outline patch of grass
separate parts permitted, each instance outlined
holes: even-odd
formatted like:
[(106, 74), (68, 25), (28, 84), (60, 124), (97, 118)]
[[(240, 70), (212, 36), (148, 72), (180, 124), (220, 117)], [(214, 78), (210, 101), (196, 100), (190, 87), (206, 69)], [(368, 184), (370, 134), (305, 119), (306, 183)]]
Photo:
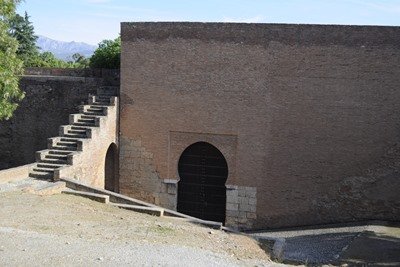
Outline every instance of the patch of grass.
[(158, 233), (159, 234), (170, 235), (175, 233), (175, 230), (172, 228), (164, 226), (158, 225), (154, 226), (151, 226), (149, 229), (150, 232)]

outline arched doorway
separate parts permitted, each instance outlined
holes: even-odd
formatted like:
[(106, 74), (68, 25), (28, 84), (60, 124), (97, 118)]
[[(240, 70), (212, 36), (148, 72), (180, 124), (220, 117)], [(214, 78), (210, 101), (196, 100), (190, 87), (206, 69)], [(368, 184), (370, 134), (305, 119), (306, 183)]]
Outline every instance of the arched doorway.
[(205, 142), (197, 142), (185, 149), (180, 158), (178, 164), (178, 171), (180, 178), (178, 185), (178, 201), (177, 210), (182, 213), (206, 220), (216, 221), (225, 223), (226, 201), (226, 189), (225, 185), (228, 175), (228, 168), (227, 163), (223, 155), (217, 148), (210, 144)]
[(112, 143), (109, 147), (106, 154), (105, 163), (105, 168), (104, 172), (105, 176), (105, 189), (110, 191), (117, 192), (119, 191), (118, 170), (118, 155), (117, 148), (116, 144)]

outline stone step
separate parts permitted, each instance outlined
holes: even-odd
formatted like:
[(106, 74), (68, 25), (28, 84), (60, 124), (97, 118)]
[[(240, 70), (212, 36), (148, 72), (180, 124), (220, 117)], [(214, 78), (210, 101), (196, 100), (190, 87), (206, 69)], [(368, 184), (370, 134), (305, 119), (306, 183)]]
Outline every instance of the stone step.
[(83, 117), (79, 118), (77, 122), (92, 124), (95, 124), (95, 118), (81, 118)]
[(108, 104), (113, 96), (107, 95), (106, 95), (96, 95), (95, 98), (96, 101), (103, 102), (108, 102)]
[(97, 99), (94, 101), (95, 102), (89, 105), (99, 104), (103, 103), (103, 106), (109, 106), (111, 104), (110, 100), (104, 99)]
[(63, 137), (74, 138), (80, 138), (84, 139), (88, 137), (86, 135), (76, 134), (66, 133), (68, 134), (63, 134)]
[(95, 96), (96, 98), (100, 99), (104, 99), (111, 100), (109, 99), (113, 96), (109, 95), (103, 94), (99, 94)]
[(77, 141), (75, 140), (71, 141), (61, 140), (55, 144), (57, 144), (57, 146), (72, 147), (77, 147)]
[(37, 165), (37, 167), (44, 168), (53, 169), (57, 169), (62, 167), (66, 165), (60, 164), (54, 164), (50, 163), (38, 162)]
[(110, 105), (110, 103), (108, 102), (101, 102), (97, 101), (93, 103), (90, 105), (97, 106), (103, 106)]
[(78, 145), (75, 141), (75, 143), (69, 142), (56, 142), (55, 144), (53, 143), (49, 144), (48, 147), (50, 149), (60, 150), (75, 151), (77, 150)]
[(102, 111), (100, 112), (86, 111), (81, 114), (87, 115), (98, 116), (105, 116), (103, 112)]
[(78, 130), (86, 132), (86, 130), (90, 129), (90, 127), (77, 125), (72, 125), (71, 128), (73, 130)]
[(81, 118), (84, 119), (92, 119), (94, 121), (97, 116), (93, 115), (81, 115)]
[(72, 151), (62, 150), (55, 150), (52, 148), (53, 149), (49, 151), (49, 155), (55, 155), (66, 156), (76, 151), (77, 150)]
[(107, 108), (109, 106), (93, 106), (90, 104), (88, 108), (91, 109), (103, 110)]
[(94, 127), (96, 126), (95, 123), (78, 122), (77, 122), (73, 123), (72, 125), (76, 126), (87, 127)]
[(40, 179), (53, 179), (53, 173), (44, 172), (40, 172), (32, 171), (29, 173), (29, 177)]
[(86, 135), (86, 129), (82, 130), (83, 129), (71, 129), (67, 131), (68, 133), (73, 134), (82, 134)]
[(43, 163), (53, 164), (62, 165), (68, 165), (68, 161), (67, 160), (59, 159), (45, 158), (41, 160), (38, 162)]
[(69, 142), (77, 144), (77, 142), (81, 139), (77, 138), (70, 138), (62, 137), (61, 136), (60, 141), (65, 142)]
[(77, 145), (75, 144), (64, 144), (60, 142), (58, 142), (54, 147), (53, 145), (51, 149), (60, 150), (72, 151), (76, 151), (77, 149)]
[[(102, 103), (102, 102), (106, 104), (103, 106), (108, 106), (110, 103), (110, 97), (105, 98), (101, 98), (97, 97), (96, 96), (95, 103)], [(92, 105), (91, 103), (90, 105)]]
[(97, 94), (96, 97), (98, 99), (105, 99), (109, 100), (113, 97), (116, 97), (116, 95), (112, 93), (106, 94), (108, 93), (100, 93), (102, 94)]
[(36, 167), (34, 167), (33, 170), (35, 172), (52, 173), (52, 174), (54, 173), (54, 169), (52, 168)]
[(63, 189), (62, 193), (67, 194), (69, 194), (83, 197), (88, 198), (95, 201), (102, 203), (108, 204), (109, 202), (109, 196), (100, 194), (85, 192), (68, 189), (64, 190)]
[(68, 155), (76, 151), (77, 151), (77, 149), (73, 150), (62, 149), (56, 150), (58, 149), (57, 147), (53, 147), (48, 153), (54, 155)]
[(45, 155), (46, 160), (47, 159), (62, 160), (68, 161), (67, 160), (67, 156), (65, 155), (48, 154)]
[(109, 106), (111, 103), (112, 102), (108, 99), (102, 99), (96, 98), (96, 100), (94, 101), (95, 102), (89, 105), (99, 104), (103, 103), (103, 106)]
[(155, 216), (162, 217), (165, 209), (153, 207), (148, 207), (136, 205), (123, 204), (115, 203), (109, 203), (113, 206), (137, 212), (144, 213)]
[(87, 109), (87, 112), (99, 113), (103, 114), (104, 113), (103, 110), (104, 112), (103, 106), (98, 106), (102, 108), (98, 108), (95, 106), (91, 106), (91, 107)]

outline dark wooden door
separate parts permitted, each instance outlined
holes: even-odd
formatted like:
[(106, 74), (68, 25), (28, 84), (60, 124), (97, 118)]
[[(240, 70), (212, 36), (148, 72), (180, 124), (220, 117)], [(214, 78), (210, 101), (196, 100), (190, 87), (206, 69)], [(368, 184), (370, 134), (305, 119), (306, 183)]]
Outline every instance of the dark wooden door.
[(225, 185), (228, 174), (228, 168), (227, 163), (223, 155), (217, 148), (210, 144), (205, 142), (198, 142), (188, 147), (182, 154), (179, 160), (178, 169), (180, 180), (178, 184), (178, 205), (177, 210), (182, 213), (206, 220), (218, 221), (224, 223), (225, 221), (226, 199), (226, 189)]

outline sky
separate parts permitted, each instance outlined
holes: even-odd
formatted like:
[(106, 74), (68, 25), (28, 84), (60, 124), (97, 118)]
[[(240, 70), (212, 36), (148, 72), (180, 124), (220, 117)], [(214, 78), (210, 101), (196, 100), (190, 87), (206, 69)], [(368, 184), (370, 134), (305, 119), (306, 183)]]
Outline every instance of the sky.
[(381, 25), (400, 26), (400, 0), (26, 0), (18, 6), (17, 12), (23, 14), (26, 10), (35, 28), (35, 33), (57, 40), (84, 42), (95, 45), (105, 39), (115, 39), (120, 33), (120, 22), (151, 21), (188, 21), (211, 22), (280, 23), (331, 24), (366, 25)]

